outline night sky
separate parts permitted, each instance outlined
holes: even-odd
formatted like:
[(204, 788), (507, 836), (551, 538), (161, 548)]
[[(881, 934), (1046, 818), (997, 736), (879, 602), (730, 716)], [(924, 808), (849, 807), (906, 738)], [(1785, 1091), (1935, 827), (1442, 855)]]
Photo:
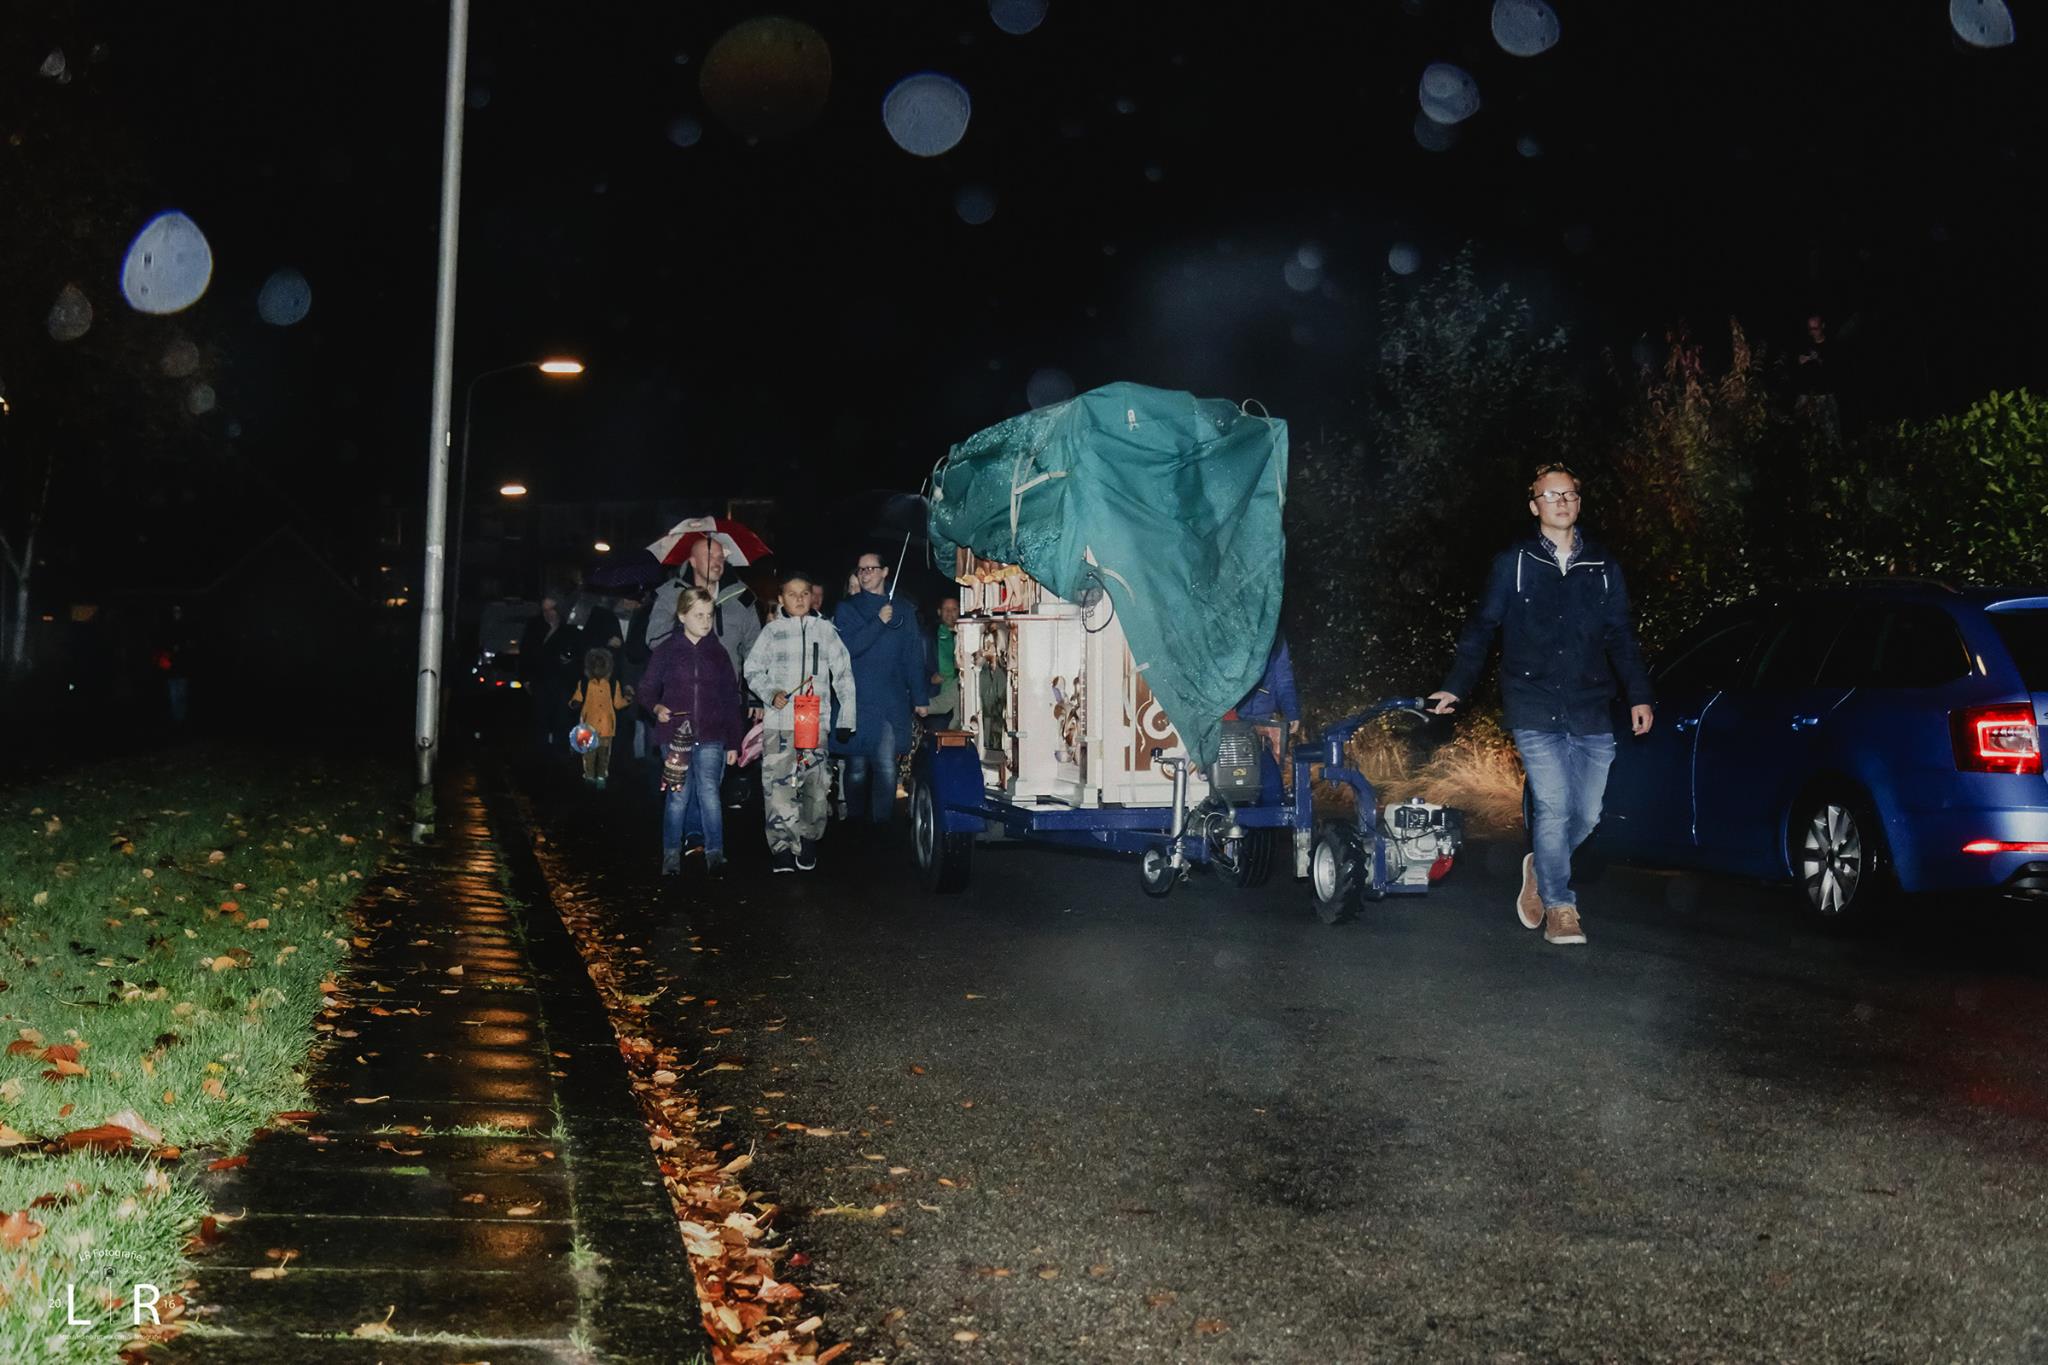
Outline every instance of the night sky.
[[(1681, 317), (1710, 336), (1734, 313), (1764, 342), (1790, 347), (1808, 311), (1824, 312), (1861, 383), (1904, 414), (2041, 379), (2044, 282), (2032, 201), (2042, 164), (2045, 8), (2014, 2), (2019, 42), (1991, 52), (1957, 42), (1944, 3), (1556, 4), (1563, 39), (1543, 56), (1518, 59), (1494, 44), (1487, 0), (1187, 6), (1055, 1), (1035, 32), (1006, 35), (979, 1), (882, 3), (477, 5), (472, 28), (457, 375), (561, 351), (592, 366), (575, 384), (512, 376), (480, 390), (474, 479), (522, 476), (541, 498), (833, 492), (916, 482), (951, 441), (1024, 408), (1034, 373), (1061, 370), (1080, 388), (1121, 378), (1265, 403), (1304, 434), (1359, 426), (1381, 290), (1414, 288), (1388, 271), (1389, 248), (1411, 243), (1428, 271), (1469, 239), (1487, 276), (1516, 283), (1591, 354), (1660, 336)], [(77, 186), (50, 187), (51, 158), (14, 155), (6, 177), (41, 176), (42, 202), (91, 189), (106, 164), (128, 167), (121, 214), (184, 209), (209, 236), (217, 266), (207, 297), (179, 319), (139, 319), (119, 302), (117, 257), (56, 262), (95, 302), (98, 328), (203, 333), (216, 408), (175, 418), (317, 515), (420, 499), (428, 407), (446, 9), (436, 4), (140, 6), (13, 5), (5, 44), (7, 119), (55, 143)], [(733, 23), (778, 11), (813, 25), (830, 45), (830, 93), (816, 119), (792, 136), (751, 142), (709, 110), (698, 80), (708, 52)], [(879, 108), (895, 81), (924, 69), (956, 77), (974, 100), (966, 137), (944, 156), (916, 158), (890, 141)], [(1422, 68), (1455, 62), (1475, 76), (1484, 103), (1445, 152), (1422, 149), (1413, 133)], [(15, 263), (7, 346), (59, 347), (42, 329), (52, 284)], [(311, 281), (311, 313), (289, 329), (258, 320), (257, 289), (285, 265)], [(51, 376), (33, 401), (69, 402), (62, 367), (0, 361), (0, 370)], [(994, 216), (970, 226), (955, 205), (968, 185), (993, 193)], [(60, 47), (74, 80), (37, 74)], [(702, 126), (693, 146), (671, 139), (679, 118)]]

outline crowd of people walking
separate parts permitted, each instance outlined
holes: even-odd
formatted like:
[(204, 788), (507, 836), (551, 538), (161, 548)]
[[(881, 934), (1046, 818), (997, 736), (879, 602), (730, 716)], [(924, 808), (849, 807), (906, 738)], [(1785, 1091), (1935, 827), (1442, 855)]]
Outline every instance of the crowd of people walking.
[(735, 839), (762, 838), (774, 873), (812, 872), (832, 814), (885, 833), (896, 819), (899, 768), (920, 723), (941, 723), (958, 703), (950, 635), (958, 604), (942, 605), (929, 632), (909, 597), (890, 592), (890, 560), (880, 553), (860, 554), (840, 599), (828, 614), (827, 578), (790, 565), (779, 572), (773, 597), (765, 602), (729, 568), (726, 547), (708, 534), (692, 543), (686, 564), (653, 591), (607, 598), (550, 591), (526, 627), (519, 647), (519, 679), (527, 698), (530, 744), (557, 770), (576, 770), (594, 791), (617, 785), (658, 796), (661, 875), (722, 877)]

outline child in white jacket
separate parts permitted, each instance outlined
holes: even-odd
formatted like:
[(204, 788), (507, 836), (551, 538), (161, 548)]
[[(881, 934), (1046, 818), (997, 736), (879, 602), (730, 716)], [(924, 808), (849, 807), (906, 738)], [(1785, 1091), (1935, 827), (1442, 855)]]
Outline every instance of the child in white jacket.
[(820, 718), (831, 717), (840, 734), (850, 734), (856, 722), (854, 677), (849, 653), (831, 622), (813, 613), (812, 578), (794, 570), (782, 577), (780, 600), (784, 615), (766, 625), (747, 657), (743, 672), (749, 690), (766, 701), (762, 756), (767, 838), (774, 872), (809, 871), (816, 867), (816, 844), (825, 829), (829, 795), (829, 767), (822, 733), (814, 750), (795, 748), (795, 695), (808, 691), (820, 697)]

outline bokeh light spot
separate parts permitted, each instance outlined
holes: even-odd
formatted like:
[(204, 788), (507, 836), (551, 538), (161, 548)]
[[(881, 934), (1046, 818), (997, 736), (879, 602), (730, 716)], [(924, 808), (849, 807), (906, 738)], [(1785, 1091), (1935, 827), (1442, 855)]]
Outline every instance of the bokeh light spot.
[(668, 124), (667, 134), (668, 140), (677, 148), (687, 148), (695, 146), (701, 140), (703, 133), (703, 126), (696, 118), (685, 115), (676, 117)]
[(1411, 244), (1403, 242), (1394, 244), (1390, 249), (1388, 255), (1388, 266), (1395, 274), (1404, 276), (1413, 275), (1421, 268), (1421, 256), (1419, 250)]
[(963, 138), (971, 116), (971, 101), (966, 89), (950, 77), (932, 71), (906, 77), (889, 90), (883, 102), (883, 120), (892, 139), (904, 150), (920, 157), (934, 157), (953, 149)]
[(465, 93), (465, 103), (470, 110), (482, 110), (489, 106), (492, 96), (489, 86), (479, 84), (469, 86)]
[(1047, 14), (1047, 0), (989, 0), (989, 14), (995, 25), (1005, 33), (1018, 36), (1030, 33), (1042, 24)]
[(209, 385), (202, 383), (189, 388), (186, 395), (186, 405), (188, 412), (195, 416), (202, 415), (210, 411), (215, 407), (217, 399), (214, 389)]
[(970, 225), (986, 224), (993, 217), (996, 210), (996, 197), (992, 190), (982, 185), (970, 185), (959, 188), (954, 197), (954, 209), (960, 220)]
[(1543, 0), (1495, 0), (1491, 16), (1491, 29), (1496, 42), (1505, 52), (1522, 57), (1533, 57), (1541, 54), (1556, 44), (1560, 35), (1560, 27), (1556, 12)]
[(829, 96), (833, 71), (829, 47), (819, 31), (800, 21), (778, 16), (764, 16), (743, 21), (722, 34), (705, 56), (699, 74), (699, 88), (707, 106), (723, 122), (744, 136), (766, 138), (790, 137), (807, 126), (821, 113)]
[(1418, 96), (1423, 111), (1436, 123), (1454, 126), (1477, 112), (1480, 102), (1478, 86), (1473, 77), (1460, 67), (1449, 63), (1433, 63), (1425, 69), (1419, 85)]
[(1459, 139), (1459, 130), (1455, 127), (1438, 122), (1426, 113), (1417, 113), (1413, 128), (1415, 140), (1420, 147), (1431, 152), (1445, 152), (1455, 147)]
[(1076, 393), (1074, 381), (1068, 373), (1060, 369), (1048, 367), (1039, 369), (1030, 376), (1026, 386), (1026, 399), (1030, 408), (1039, 408), (1071, 399)]
[(184, 213), (170, 210), (148, 221), (131, 244), (124, 260), (121, 279), (123, 295), (131, 306), (144, 313), (165, 314), (179, 312), (202, 297), (210, 281), (213, 262), (209, 244), (197, 225)]
[(66, 57), (62, 49), (52, 49), (37, 69), (42, 76), (54, 79), (63, 78), (67, 73), (68, 67)]
[(48, 313), (46, 324), (49, 335), (58, 342), (70, 342), (80, 339), (89, 331), (93, 318), (93, 311), (90, 301), (75, 283), (66, 283)]
[(1298, 293), (1308, 293), (1314, 291), (1320, 281), (1320, 272), (1318, 268), (1306, 265), (1297, 258), (1290, 258), (1283, 267), (1283, 278), (1288, 287)]
[(199, 368), (200, 354), (196, 346), (188, 340), (180, 338), (171, 342), (166, 348), (160, 360), (160, 370), (166, 377), (181, 378), (192, 376)]
[(1295, 259), (1306, 269), (1320, 271), (1325, 263), (1325, 253), (1320, 243), (1311, 241), (1303, 244), (1295, 254)]
[(306, 317), (311, 306), (311, 288), (304, 275), (296, 269), (286, 267), (275, 271), (260, 288), (257, 304), (258, 313), (264, 322), (281, 327), (294, 325)]
[(1540, 141), (1533, 136), (1524, 134), (1517, 139), (1516, 148), (1519, 155), (1526, 159), (1534, 159), (1543, 156), (1543, 149)]
[(2015, 25), (2009, 9), (2003, 0), (1950, 0), (1949, 11), (1951, 27), (1957, 36), (1970, 45), (1985, 48), (1995, 48), (2010, 45), (2016, 38)]

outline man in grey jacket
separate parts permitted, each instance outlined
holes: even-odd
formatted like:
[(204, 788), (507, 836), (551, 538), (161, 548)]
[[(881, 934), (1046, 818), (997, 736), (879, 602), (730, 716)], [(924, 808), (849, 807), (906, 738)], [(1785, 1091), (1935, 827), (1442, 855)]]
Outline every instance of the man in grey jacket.
[[(754, 596), (737, 578), (726, 579), (727, 553), (724, 544), (708, 534), (693, 543), (685, 570), (657, 590), (653, 610), (648, 621), (646, 646), (652, 650), (676, 628), (676, 602), (684, 586), (700, 586), (712, 592), (717, 603), (713, 629), (733, 663), (736, 677), (744, 681), (745, 661), (762, 629)], [(758, 718), (761, 709), (750, 702), (751, 714)]]

